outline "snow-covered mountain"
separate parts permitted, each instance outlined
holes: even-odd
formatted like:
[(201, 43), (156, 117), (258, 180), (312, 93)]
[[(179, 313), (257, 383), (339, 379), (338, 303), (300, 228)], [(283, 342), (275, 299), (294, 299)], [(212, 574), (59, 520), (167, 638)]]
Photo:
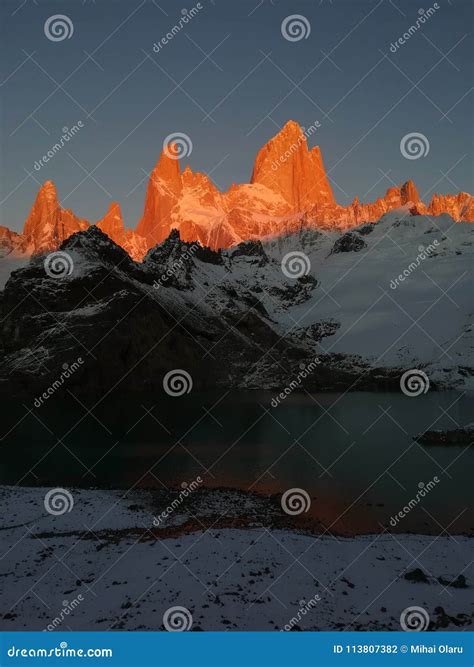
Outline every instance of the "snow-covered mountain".
[[(256, 157), (250, 184), (233, 184), (226, 193), (219, 191), (207, 175), (193, 171), (187, 166), (182, 171), (175, 144), (165, 146), (149, 178), (143, 214), (135, 230), (125, 228), (118, 203), (112, 203), (105, 216), (96, 224), (135, 259), (140, 261), (148, 250), (168, 237), (172, 229), (178, 229), (183, 241), (197, 241), (213, 249), (226, 248), (247, 240), (291, 233), (303, 227), (314, 229), (346, 229), (377, 220), (388, 211), (407, 205), (412, 214), (440, 215), (447, 213), (456, 221), (474, 221), (474, 199), (469, 193), (434, 195), (428, 205), (421, 201), (414, 183), (410, 180), (399, 187), (390, 187), (384, 196), (373, 202), (361, 203), (357, 197), (347, 208), (337, 204), (325, 170), (319, 147), (308, 148), (306, 135), (297, 122), (291, 120), (261, 148)], [(3, 253), (15, 256), (55, 249), (72, 234), (87, 228), (90, 224), (60, 205), (54, 183), (47, 181), (39, 191), (21, 235), (15, 235), (4, 227), (1, 236)]]
[[(44, 256), (33, 256), (28, 266), (13, 272), (0, 299), (2, 357), (0, 386), (10, 393), (38, 393), (56, 380), (65, 364), (81, 356), (85, 363), (67, 382), (74, 392), (103, 395), (109, 391), (163, 391), (162, 380), (166, 372), (178, 368), (188, 371), (196, 387), (266, 388), (280, 390), (296, 379), (308, 390), (372, 389), (399, 388), (400, 376), (407, 369), (422, 369), (433, 387), (466, 386), (472, 381), (473, 365), (471, 268), (473, 256), (473, 226), (454, 222), (450, 216), (412, 216), (407, 207), (387, 213), (376, 223), (344, 231), (324, 231), (307, 228), (282, 236), (250, 241), (218, 251), (182, 240), (177, 230), (146, 254), (143, 263), (137, 263), (95, 225), (68, 238), (61, 246), (70, 267), (61, 277), (52, 277), (45, 271)], [(317, 358), (317, 368), (300, 376)]]

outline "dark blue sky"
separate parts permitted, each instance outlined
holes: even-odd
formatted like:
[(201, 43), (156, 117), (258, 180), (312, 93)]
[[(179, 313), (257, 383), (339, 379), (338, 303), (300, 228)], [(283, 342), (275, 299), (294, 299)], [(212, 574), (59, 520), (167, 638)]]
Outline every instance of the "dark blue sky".
[[(472, 191), (472, 3), (468, 0), (438, 0), (439, 8), (395, 54), (389, 48), (419, 17), (420, 3), (407, 0), (213, 0), (200, 0), (203, 8), (158, 54), (152, 48), (179, 20), (183, 8), (189, 10), (198, 3), (191, 0), (185, 5), (171, 0), (2, 0), (1, 90), (2, 96), (1, 133), (2, 152), (0, 224), (20, 230), (39, 187), (27, 170), (39, 181), (55, 180), (62, 204), (92, 222), (103, 215), (111, 199), (120, 201), (126, 224), (134, 228), (142, 212), (148, 173), (159, 157), (164, 137), (173, 132), (184, 132), (192, 138), (193, 151), (188, 161), (194, 170), (207, 171), (220, 188), (249, 180), (256, 152), (290, 117), (306, 127), (318, 120), (321, 125), (309, 145), (319, 144), (339, 202), (346, 205), (355, 195), (372, 201), (391, 185), (412, 177), (427, 199), (434, 192)], [(430, 154), (417, 160), (405, 160), (400, 151), (400, 138), (411, 132), (423, 133), (429, 140)], [(291, 43), (281, 35), (281, 22), (290, 14), (302, 14), (311, 23), (309, 38)], [(45, 37), (44, 23), (52, 14), (66, 14), (75, 26), (72, 38), (54, 42)], [(35, 172), (33, 164), (79, 119), (85, 126), (47, 165)], [(435, 4), (428, 0), (422, 6), (425, 11)]]

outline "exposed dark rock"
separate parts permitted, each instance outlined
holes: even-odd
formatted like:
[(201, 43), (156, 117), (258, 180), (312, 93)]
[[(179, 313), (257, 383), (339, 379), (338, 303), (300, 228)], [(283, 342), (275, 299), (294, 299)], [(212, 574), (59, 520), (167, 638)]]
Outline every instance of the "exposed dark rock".
[(442, 607), (439, 606), (434, 609), (435, 617), (436, 618), (432, 618), (432, 621), (430, 625), (430, 629), (446, 628), (452, 625), (456, 627), (461, 627), (472, 623), (472, 619), (466, 614), (459, 614), (456, 616), (452, 616), (448, 615)]
[(313, 291), (318, 286), (318, 282), (312, 275), (308, 275), (298, 278), (297, 280), (291, 281), (291, 283), (282, 281), (281, 285), (268, 287), (266, 291), (272, 296), (286, 304), (290, 304), (293, 305), (307, 301), (310, 298)]
[(231, 259), (244, 256), (252, 258), (254, 257), (258, 266), (263, 266), (269, 263), (269, 259), (260, 240), (250, 240), (241, 243), (229, 252), (229, 255)]
[(362, 226), (356, 229), (357, 232), (362, 235), (367, 235), (373, 232), (375, 227), (374, 224), (370, 223)]
[(405, 573), (404, 578), (409, 581), (417, 583), (430, 583), (427, 575), (419, 568), (417, 568), (412, 571)]
[(453, 580), (449, 580), (441, 576), (437, 579), (442, 585), (454, 588), (468, 588), (465, 576), (461, 574)]
[[(28, 265), (12, 274), (0, 298), (1, 338), (0, 392), (27, 396), (31, 402), (56, 382), (55, 394), (64, 394), (69, 390), (76, 395), (101, 396), (113, 390), (138, 392), (163, 391), (163, 376), (172, 369), (184, 369), (191, 375), (196, 388), (228, 384), (238, 386), (246, 372), (256, 364), (271, 344), (278, 353), (280, 364), (268, 371), (282, 383), (297, 361), (310, 354), (306, 345), (295, 337), (282, 337), (269, 317), (259, 295), (254, 294), (251, 282), (244, 288), (238, 281), (226, 289), (232, 293), (232, 302), (227, 306), (229, 292), (221, 285), (203, 293), (201, 285), (207, 273), (209, 260), (219, 266), (221, 254), (182, 241), (175, 230), (162, 244), (150, 250), (142, 264), (134, 263), (124, 250), (94, 226), (71, 236), (60, 248), (71, 255), (74, 265), (72, 272), (62, 278), (50, 277), (44, 272), (44, 257), (34, 257)], [(268, 261), (259, 241), (234, 250)], [(66, 364), (71, 364), (80, 357), (84, 362), (66, 381), (58, 382)], [(305, 282), (294, 281), (294, 299), (307, 292)]]
[(345, 252), (358, 252), (367, 246), (366, 242), (355, 232), (347, 232), (335, 241), (332, 251), (333, 254)]
[(304, 335), (310, 335), (315, 341), (319, 341), (326, 337), (334, 335), (338, 330), (341, 326), (339, 322), (332, 320), (327, 320), (325, 321), (318, 322), (303, 330)]
[(216, 251), (212, 250), (207, 247), (199, 247), (195, 253), (195, 257), (199, 260), (204, 263), (219, 265), (223, 264), (222, 252), (220, 250)]
[(459, 446), (472, 446), (474, 439), (474, 424), (470, 424), (465, 427), (457, 429), (442, 431), (444, 430), (429, 430), (419, 435), (414, 438), (421, 444), (425, 445), (442, 446), (446, 445)]

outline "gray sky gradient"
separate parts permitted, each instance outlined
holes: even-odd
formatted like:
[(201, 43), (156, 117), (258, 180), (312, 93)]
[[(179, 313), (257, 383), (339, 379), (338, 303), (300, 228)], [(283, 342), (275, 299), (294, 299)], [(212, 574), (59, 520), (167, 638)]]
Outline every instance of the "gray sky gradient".
[[(152, 47), (179, 22), (184, 6), (172, 0), (3, 0), (0, 70), (1, 112), (1, 161), (0, 224), (20, 231), (40, 184), (50, 178), (56, 183), (62, 204), (92, 222), (102, 216), (113, 198), (121, 204), (126, 224), (134, 228), (142, 214), (147, 178), (161, 151), (163, 139), (175, 130), (191, 137), (193, 149), (188, 161), (193, 170), (206, 171), (222, 190), (232, 183), (249, 181), (256, 152), (290, 117), (306, 127), (319, 120), (321, 126), (308, 143), (320, 145), (338, 202), (348, 204), (356, 194), (363, 200), (372, 200), (403, 180), (413, 179), (426, 200), (434, 192), (472, 191), (472, 30), (473, 4), (468, 0), (438, 0), (439, 9), (394, 53), (389, 48), (419, 17), (420, 4), (409, 0), (200, 0), (203, 8), (156, 54)], [(412, 131), (426, 135), (431, 149), (426, 157), (409, 161), (400, 152), (400, 139)], [(71, 38), (53, 42), (45, 36), (44, 23), (53, 14), (67, 14), (74, 28)], [(282, 37), (281, 22), (290, 14), (304, 15), (311, 28), (308, 38), (293, 42)], [(81, 119), (85, 127), (47, 164), (35, 171), (34, 164), (60, 139), (63, 127), (71, 127)], [(435, 4), (428, 0), (422, 7), (426, 11)], [(197, 4), (193, 0), (185, 6), (188, 11)]]

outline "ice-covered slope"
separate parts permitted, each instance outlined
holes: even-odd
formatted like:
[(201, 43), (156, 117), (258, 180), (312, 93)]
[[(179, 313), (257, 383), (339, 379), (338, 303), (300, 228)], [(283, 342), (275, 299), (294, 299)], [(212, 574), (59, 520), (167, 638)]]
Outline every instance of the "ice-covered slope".
[(299, 237), (291, 236), (264, 244), (267, 253), (278, 260), (288, 253), (302, 248), (311, 262), (311, 274), (319, 281), (319, 289), (314, 291), (311, 302), (293, 306), (284, 316), (287, 327), (307, 327), (323, 319), (336, 321), (341, 325), (334, 334), (321, 342), (320, 348), (327, 353), (357, 354), (374, 364), (409, 367), (427, 364), (435, 378), (447, 377), (450, 369), (458, 368), (453, 375), (461, 379), (464, 366), (472, 367), (474, 347), (472, 332), (472, 316), (474, 308), (472, 278), (474, 230), (469, 224), (455, 224), (449, 214), (437, 217), (407, 215), (406, 210), (401, 209), (385, 214), (377, 224), (359, 227), (346, 233), (343, 237), (333, 233), (302, 232)]

